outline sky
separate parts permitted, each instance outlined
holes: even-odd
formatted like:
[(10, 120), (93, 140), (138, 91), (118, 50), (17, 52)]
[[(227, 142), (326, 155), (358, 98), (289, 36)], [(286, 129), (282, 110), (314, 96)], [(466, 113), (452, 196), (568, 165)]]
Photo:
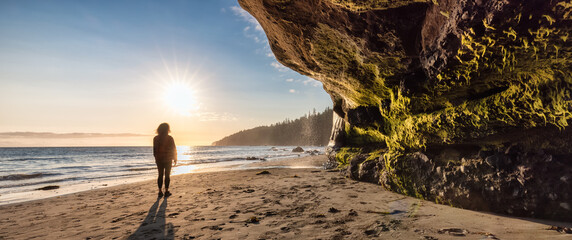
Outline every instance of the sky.
[(150, 146), (157, 126), (163, 122), (168, 122), (178, 145), (206, 145), (238, 131), (300, 117), (314, 109), (321, 111), (332, 104), (321, 83), (291, 70), (278, 63), (272, 53), (263, 30), (253, 17), (240, 8), (236, 0), (136, 1), (99, 1), (1, 0), (0, 6), (0, 147), (41, 146)]

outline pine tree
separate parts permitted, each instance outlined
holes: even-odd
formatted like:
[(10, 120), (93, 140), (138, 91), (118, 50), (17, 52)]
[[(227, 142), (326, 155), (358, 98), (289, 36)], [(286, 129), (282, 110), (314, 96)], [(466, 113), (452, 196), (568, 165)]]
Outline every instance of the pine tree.
[(328, 107), (322, 113), (317, 113), (315, 108), (306, 115), (297, 119), (293, 120), (286, 118), (284, 121), (266, 126), (262, 126), (246, 130), (242, 130), (213, 143), (213, 145), (220, 146), (243, 145), (308, 145), (323, 146), (328, 143), (332, 126), (333, 110)]

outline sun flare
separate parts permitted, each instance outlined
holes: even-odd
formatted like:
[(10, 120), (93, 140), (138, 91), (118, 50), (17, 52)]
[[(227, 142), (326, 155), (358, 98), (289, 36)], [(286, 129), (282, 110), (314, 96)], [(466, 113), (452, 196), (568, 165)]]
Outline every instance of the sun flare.
[(199, 104), (196, 99), (195, 92), (191, 87), (191, 86), (183, 82), (173, 82), (165, 87), (164, 95), (163, 98), (165, 103), (170, 109), (179, 114), (186, 116), (190, 116), (194, 112), (199, 111)]

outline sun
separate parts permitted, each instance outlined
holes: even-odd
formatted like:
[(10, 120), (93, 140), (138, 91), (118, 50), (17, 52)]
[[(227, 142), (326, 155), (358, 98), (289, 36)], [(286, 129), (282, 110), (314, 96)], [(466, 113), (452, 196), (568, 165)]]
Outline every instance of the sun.
[(173, 111), (181, 115), (186, 116), (191, 116), (195, 112), (199, 110), (199, 104), (196, 99), (196, 94), (189, 84), (182, 82), (172, 82), (167, 85), (164, 90), (163, 100), (168, 108)]

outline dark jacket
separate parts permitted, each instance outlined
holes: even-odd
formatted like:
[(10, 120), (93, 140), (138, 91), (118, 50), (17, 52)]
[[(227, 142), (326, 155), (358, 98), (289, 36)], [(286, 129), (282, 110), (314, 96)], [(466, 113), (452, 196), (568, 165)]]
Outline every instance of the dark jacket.
[(167, 161), (175, 160), (177, 159), (177, 155), (176, 146), (173, 137), (169, 135), (158, 135), (154, 137), (153, 142), (153, 154), (155, 158), (156, 161), (166, 162)]

